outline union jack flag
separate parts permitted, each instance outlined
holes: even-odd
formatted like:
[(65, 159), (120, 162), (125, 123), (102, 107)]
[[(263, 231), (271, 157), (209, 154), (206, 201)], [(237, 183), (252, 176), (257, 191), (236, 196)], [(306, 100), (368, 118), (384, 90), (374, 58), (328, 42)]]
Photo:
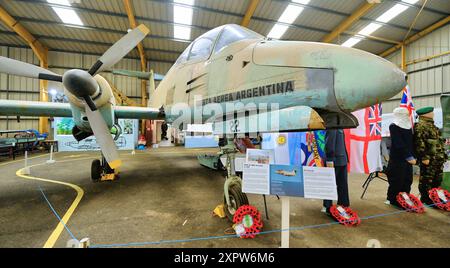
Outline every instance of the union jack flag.
[(403, 93), (402, 98), (400, 103), (400, 107), (403, 107), (408, 109), (412, 126), (414, 126), (414, 114), (415, 108), (412, 100), (412, 96), (408, 85), (403, 89)]
[(367, 112), (368, 114), (367, 118), (367, 122), (369, 129), (369, 136), (380, 136), (382, 132), (382, 116), (381, 118), (382, 110), (382, 106), (381, 104), (377, 104), (375, 105), (367, 108)]

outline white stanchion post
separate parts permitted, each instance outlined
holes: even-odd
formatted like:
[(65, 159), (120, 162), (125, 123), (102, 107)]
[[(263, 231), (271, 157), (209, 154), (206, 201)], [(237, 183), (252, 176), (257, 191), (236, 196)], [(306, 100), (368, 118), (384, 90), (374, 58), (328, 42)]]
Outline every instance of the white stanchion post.
[(281, 199), (281, 204), (282, 208), (281, 215), (281, 230), (282, 228), (281, 237), (281, 248), (289, 248), (289, 244), (290, 230), (289, 232), (290, 224), (290, 201), (289, 197), (280, 197)]
[(131, 151), (131, 155), (135, 155), (136, 153), (135, 149), (133, 147), (132, 153)]
[(26, 175), (30, 175), (31, 171), (30, 173), (30, 168), (28, 166), (28, 151), (25, 151), (25, 166), (23, 170), (22, 174)]
[(57, 161), (53, 160), (53, 145), (51, 145), (50, 154), (50, 159), (45, 162), (48, 164), (52, 164), (56, 162)]

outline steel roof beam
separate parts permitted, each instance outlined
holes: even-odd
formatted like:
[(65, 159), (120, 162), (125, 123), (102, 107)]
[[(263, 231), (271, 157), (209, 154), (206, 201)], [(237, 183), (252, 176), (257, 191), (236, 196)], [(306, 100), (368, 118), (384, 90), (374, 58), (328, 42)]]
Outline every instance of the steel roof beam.
[(450, 15), (445, 18), (439, 21), (428, 27), (422, 31), (410, 37), (403, 42), (387, 50), (379, 55), (381, 57), (386, 57), (405, 46), (410, 44), (415, 41), (427, 35), (433, 31), (449, 23), (450, 21)]
[(368, 12), (374, 8), (376, 4), (372, 3), (366, 2), (359, 7), (347, 18), (338, 25), (332, 32), (325, 36), (322, 40), (322, 42), (330, 43), (331, 42), (335, 39), (342, 33), (352, 26), (352, 25)]
[(243, 19), (241, 23), (241, 26), (248, 27), (248, 26), (253, 15), (260, 1), (261, 0), (251, 0), (251, 1), (248, 7)]
[[(115, 43), (99, 42), (100, 41), (84, 40), (76, 39), (60, 37), (51, 36), (43, 35), (34, 35), (39, 39), (43, 39), (66, 42), (71, 42), (84, 44), (88, 44), (102, 46), (110, 47)], [(177, 51), (158, 49), (150, 48), (145, 48), (145, 51), (153, 52), (168, 53), (174, 54), (178, 55), (182, 53)], [(16, 35), (16, 33), (7, 31), (1, 31), (0, 29), (0, 34), (12, 35)]]

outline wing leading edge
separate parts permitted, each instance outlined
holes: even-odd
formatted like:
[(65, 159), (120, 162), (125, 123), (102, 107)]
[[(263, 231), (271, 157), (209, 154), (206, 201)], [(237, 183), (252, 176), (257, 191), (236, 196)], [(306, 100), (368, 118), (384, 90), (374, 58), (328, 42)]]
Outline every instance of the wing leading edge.
[[(28, 101), (6, 100), (0, 100), (0, 116), (34, 116), (57, 117), (72, 117), (72, 110), (69, 103), (56, 103), (48, 102)], [(131, 119), (164, 119), (164, 114), (158, 109), (143, 107), (115, 106), (114, 109), (115, 116), (118, 118)]]

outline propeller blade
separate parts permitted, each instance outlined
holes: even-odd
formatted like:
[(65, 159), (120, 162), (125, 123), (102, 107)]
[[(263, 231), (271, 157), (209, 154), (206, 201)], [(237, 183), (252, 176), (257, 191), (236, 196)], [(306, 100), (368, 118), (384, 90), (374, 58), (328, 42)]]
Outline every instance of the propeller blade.
[(145, 37), (150, 31), (145, 25), (141, 24), (138, 27), (131, 31), (123, 37), (105, 52), (99, 59), (91, 68), (88, 72), (93, 76), (103, 70), (111, 67), (117, 63), (138, 45)]
[(5, 73), (7, 74), (20, 76), (39, 79), (53, 81), (62, 82), (62, 76), (61, 76), (46, 69), (39, 67), (35, 65), (12, 59), (0, 56), (0, 73)]
[(88, 120), (97, 142), (100, 146), (103, 155), (111, 168), (115, 169), (121, 166), (122, 162), (119, 157), (116, 145), (111, 134), (111, 132), (99, 110), (93, 111), (90, 108), (88, 104), (85, 104), (85, 109)]
[(89, 106), (90, 110), (94, 112), (97, 111), (97, 107), (96, 107), (95, 103), (90, 96), (86, 96), (85, 98), (84, 96), (84, 99), (87, 105)]

